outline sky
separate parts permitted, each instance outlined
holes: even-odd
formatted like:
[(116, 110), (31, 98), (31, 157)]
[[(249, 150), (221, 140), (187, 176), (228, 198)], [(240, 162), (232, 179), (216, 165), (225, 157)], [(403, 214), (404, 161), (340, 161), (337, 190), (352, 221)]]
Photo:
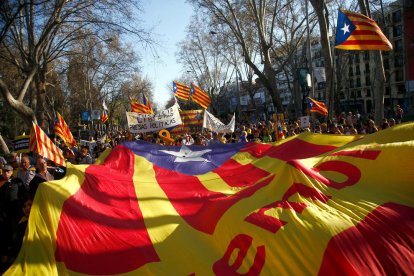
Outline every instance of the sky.
[(151, 52), (139, 51), (142, 57), (141, 63), (143, 76), (148, 78), (152, 83), (154, 87), (154, 100), (162, 109), (170, 97), (171, 93), (172, 81), (177, 78), (182, 74), (182, 68), (176, 61), (176, 52), (179, 50), (177, 44), (184, 39), (186, 35), (185, 30), (193, 13), (193, 7), (184, 0), (153, 0), (149, 1), (142, 1), (144, 12), (143, 22), (148, 27), (154, 27), (153, 32), (155, 37), (161, 46), (157, 48), (158, 59)]

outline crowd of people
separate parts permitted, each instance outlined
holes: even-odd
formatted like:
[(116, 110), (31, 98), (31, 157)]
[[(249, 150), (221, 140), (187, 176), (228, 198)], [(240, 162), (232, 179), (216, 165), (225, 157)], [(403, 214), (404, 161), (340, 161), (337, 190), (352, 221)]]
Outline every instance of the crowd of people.
[[(240, 122), (233, 133), (219, 133), (212, 131), (195, 130), (190, 133), (172, 136), (173, 140), (167, 143), (163, 137), (157, 133), (134, 135), (130, 132), (119, 129), (115, 131), (100, 132), (96, 130), (84, 144), (70, 147), (59, 138), (55, 138), (55, 143), (61, 148), (66, 161), (75, 164), (93, 164), (98, 157), (107, 149), (112, 148), (126, 140), (141, 140), (162, 145), (174, 145), (178, 146), (187, 145), (204, 146), (225, 143), (244, 143), (252, 141), (266, 143), (296, 135), (302, 132), (309, 132), (340, 135), (370, 134), (393, 126), (402, 122), (403, 111), (397, 106), (396, 118), (383, 119), (381, 126), (376, 125), (371, 115), (363, 119), (359, 113), (343, 112), (337, 116), (336, 120), (321, 122), (313, 117), (310, 121), (309, 125), (303, 126), (300, 120), (288, 120), (276, 125), (274, 121)], [(50, 161), (34, 153), (20, 154), (13, 152), (5, 157), (0, 156), (0, 168), (1, 172), (0, 181), (0, 273), (4, 272), (16, 257), (21, 246), (32, 204), (37, 188), (44, 182), (62, 178), (65, 174), (65, 167), (57, 167)]]

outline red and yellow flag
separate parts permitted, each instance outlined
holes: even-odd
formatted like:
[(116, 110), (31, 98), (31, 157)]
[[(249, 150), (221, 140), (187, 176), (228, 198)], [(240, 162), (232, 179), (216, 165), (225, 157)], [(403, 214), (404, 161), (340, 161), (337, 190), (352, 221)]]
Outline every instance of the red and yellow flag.
[(179, 98), (184, 100), (188, 100), (189, 98), (190, 93), (191, 89), (190, 87), (184, 84), (179, 83), (174, 81), (173, 84), (173, 88), (174, 96), (178, 97)]
[(321, 114), (325, 116), (329, 115), (328, 114), (328, 111), (324, 103), (316, 100), (310, 97), (308, 97), (308, 106), (309, 112), (316, 112)]
[(191, 99), (195, 102), (197, 103), (204, 108), (207, 109), (211, 102), (210, 96), (203, 90), (194, 84), (192, 84), (191, 87)]
[(75, 146), (76, 145), (76, 141), (73, 136), (70, 130), (63, 117), (60, 113), (56, 112), (55, 122), (54, 127), (55, 134), (61, 138), (65, 143), (67, 145), (71, 147)]
[(37, 153), (41, 156), (48, 159), (52, 161), (58, 165), (65, 166), (65, 160), (62, 152), (46, 134), (37, 124), (33, 123), (33, 125), (30, 136), (30, 140), (29, 145), (30, 151)]
[(389, 51), (393, 49), (392, 44), (383, 33), (375, 21), (370, 18), (359, 13), (342, 10), (338, 10), (338, 16), (336, 33), (335, 48), (346, 50), (380, 50)]
[(137, 102), (131, 97), (129, 97), (130, 99), (131, 108), (132, 112), (139, 113), (148, 114), (152, 114), (154, 113), (151, 106), (149, 102), (144, 95), (144, 104), (141, 104)]
[(194, 132), (201, 131), (203, 123), (204, 114), (204, 110), (202, 109), (198, 109), (200, 110), (182, 110), (180, 111), (180, 115), (182, 122), (182, 124), (174, 128), (171, 132), (171, 134), (176, 135), (182, 135), (188, 133)]
[(339, 273), (362, 275), (410, 275), (414, 266), (414, 173), (412, 166), (414, 159), (414, 123), (396, 126), (367, 136), (324, 135), (306, 132), (271, 144), (253, 143), (218, 144), (205, 147), (191, 146), (162, 146), (141, 141), (126, 142), (107, 152), (93, 165), (69, 165), (66, 176), (61, 180), (40, 184), (31, 212), (21, 252), (12, 266), (5, 275), (198, 275), (335, 275)]

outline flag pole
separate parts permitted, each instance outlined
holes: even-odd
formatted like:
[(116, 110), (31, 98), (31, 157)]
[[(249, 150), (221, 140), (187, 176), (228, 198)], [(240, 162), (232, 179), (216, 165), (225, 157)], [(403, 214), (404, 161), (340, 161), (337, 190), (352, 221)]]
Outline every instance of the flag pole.
[(312, 62), (311, 49), (310, 33), (309, 22), (309, 21), (308, 0), (305, 0), (306, 17), (307, 35), (307, 64), (311, 78), (311, 85), (310, 90), (312, 98), (314, 98), (314, 93), (315, 95), (314, 88), (314, 78)]

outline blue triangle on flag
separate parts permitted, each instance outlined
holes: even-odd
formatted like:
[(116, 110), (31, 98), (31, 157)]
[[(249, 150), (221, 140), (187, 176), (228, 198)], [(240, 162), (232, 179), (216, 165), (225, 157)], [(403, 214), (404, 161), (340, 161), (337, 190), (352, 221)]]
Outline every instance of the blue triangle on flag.
[(352, 34), (356, 28), (355, 24), (340, 10), (338, 12), (338, 16), (336, 32), (335, 46), (344, 43)]

